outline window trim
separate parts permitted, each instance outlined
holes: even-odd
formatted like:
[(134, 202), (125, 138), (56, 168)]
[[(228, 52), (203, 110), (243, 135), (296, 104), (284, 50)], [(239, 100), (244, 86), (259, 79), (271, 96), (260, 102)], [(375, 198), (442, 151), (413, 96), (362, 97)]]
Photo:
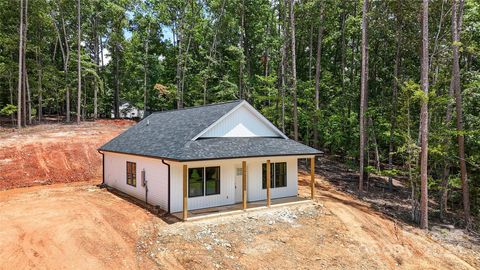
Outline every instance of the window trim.
[[(270, 163), (271, 167), (271, 170), (270, 189), (275, 188), (284, 188), (288, 187), (288, 165), (286, 161), (282, 161), (280, 162), (272, 162)], [(280, 164), (283, 163), (285, 164), (285, 186), (281, 186), (277, 187), (276, 184), (276, 175), (275, 170), (277, 165), (275, 164)], [(265, 180), (265, 188), (263, 179), (264, 175), (263, 166), (265, 165), (266, 168), (266, 163), (262, 163), (262, 190), (266, 190), (266, 177)], [(266, 175), (266, 170), (265, 173)]]
[[(137, 182), (136, 169), (136, 162), (126, 161), (126, 184), (130, 186), (136, 187)], [(133, 173), (132, 171), (133, 169)]]
[[(221, 194), (221, 166), (217, 165), (218, 166), (210, 166), (196, 167), (188, 168), (188, 176), (187, 183), (188, 193), (187, 191), (188, 198), (192, 198), (203, 197), (219, 195)], [(198, 195), (192, 196), (190, 194), (190, 170), (193, 169), (202, 169), (203, 173), (203, 191), (202, 195)], [(206, 169), (208, 168), (218, 168), (218, 193), (207, 194), (206, 179)]]

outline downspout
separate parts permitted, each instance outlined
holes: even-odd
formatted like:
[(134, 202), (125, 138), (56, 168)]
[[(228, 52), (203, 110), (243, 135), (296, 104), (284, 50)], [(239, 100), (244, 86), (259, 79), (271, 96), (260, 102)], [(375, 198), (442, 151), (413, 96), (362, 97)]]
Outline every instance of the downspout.
[(167, 187), (168, 191), (168, 204), (167, 213), (170, 213), (170, 164), (167, 163), (163, 160), (165, 159), (162, 159), (162, 163), (167, 166), (168, 170), (168, 189)]
[(104, 153), (99, 150), (97, 150), (101, 155), (102, 153), (102, 181), (101, 186), (103, 187), (105, 184), (105, 160)]

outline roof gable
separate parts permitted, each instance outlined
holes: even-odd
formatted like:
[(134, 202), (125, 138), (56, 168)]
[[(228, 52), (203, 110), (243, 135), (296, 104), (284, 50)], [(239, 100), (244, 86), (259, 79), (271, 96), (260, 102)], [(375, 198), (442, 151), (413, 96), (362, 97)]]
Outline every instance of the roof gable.
[(200, 138), (237, 137), (278, 137), (286, 139), (287, 137), (279, 130), (267, 119), (247, 102), (243, 101), (239, 105), (223, 116), (210, 126), (194, 137), (192, 140)]

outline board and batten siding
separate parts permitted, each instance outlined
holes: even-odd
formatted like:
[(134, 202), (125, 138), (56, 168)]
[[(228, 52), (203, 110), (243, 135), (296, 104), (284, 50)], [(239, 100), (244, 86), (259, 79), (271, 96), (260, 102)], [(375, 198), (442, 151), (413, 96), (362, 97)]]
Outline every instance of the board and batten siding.
[(225, 205), (230, 205), (235, 203), (235, 180), (237, 168), (241, 168), (243, 159), (247, 164), (247, 199), (249, 202), (254, 201), (266, 200), (266, 189), (262, 189), (262, 165), (268, 158), (272, 162), (287, 162), (287, 187), (271, 188), (271, 198), (289, 197), (298, 195), (298, 159), (306, 157), (292, 156), (284, 156), (282, 157), (273, 157), (251, 158), (203, 161), (187, 162), (182, 163), (176, 162), (169, 162), (171, 165), (171, 212), (180, 212), (183, 208), (183, 191), (182, 187), (183, 173), (183, 165), (186, 164), (188, 168), (220, 166), (220, 194), (188, 198), (188, 210), (192, 210)]
[(244, 106), (240, 106), (240, 107), (222, 119), (217, 123), (212, 128), (208, 130), (202, 135), (200, 137), (206, 138), (211, 137), (255, 137), (259, 136), (268, 137), (277, 137), (280, 135), (278, 133), (262, 121), (259, 120), (249, 109)]
[[(145, 188), (142, 184), (141, 174), (143, 169), (145, 171), (148, 188), (148, 196), (147, 200), (150, 205), (158, 206), (162, 209), (167, 210), (168, 206), (168, 167), (158, 159), (146, 158), (141, 156), (121, 154), (118, 153), (104, 152), (105, 165), (105, 184), (140, 200), (145, 201)], [(126, 162), (136, 162), (136, 187), (127, 184), (126, 177)]]

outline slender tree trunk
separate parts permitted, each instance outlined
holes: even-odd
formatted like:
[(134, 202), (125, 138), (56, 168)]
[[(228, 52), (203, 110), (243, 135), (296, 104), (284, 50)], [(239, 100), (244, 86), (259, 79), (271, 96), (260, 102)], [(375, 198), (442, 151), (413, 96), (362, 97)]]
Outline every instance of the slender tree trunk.
[(375, 166), (378, 171), (380, 171), (381, 167), (380, 166), (380, 158), (379, 149), (376, 136), (374, 124), (372, 117), (369, 117), (369, 125), (371, 128), (372, 133), (371, 131), (374, 146), (375, 162)]
[(42, 87), (42, 72), (40, 56), (38, 52), (38, 47), (37, 50), (37, 61), (39, 69), (38, 70), (38, 121), (41, 122), (42, 120), (43, 114), (42, 101), (43, 103), (42, 96), (43, 92)]
[(362, 50), (361, 79), (360, 102), (360, 157), (359, 164), (360, 168), (359, 177), (359, 191), (362, 192), (363, 191), (364, 179), (365, 154), (366, 136), (367, 132), (366, 123), (367, 99), (368, 93), (368, 42), (367, 33), (368, 21), (367, 17), (368, 7), (368, 0), (364, 0), (363, 4), (362, 13)]
[(242, 99), (244, 98), (244, 93), (243, 72), (245, 57), (244, 45), (245, 25), (245, 4), (244, 0), (242, 0), (241, 13), (240, 18), (240, 22), (239, 45), (242, 51), (242, 53), (239, 65), (239, 98)]
[(428, 0), (423, 0), (422, 11), (422, 44), (421, 67), (421, 87), (424, 95), (422, 99), (421, 106), (421, 152), (420, 165), (421, 187), (421, 211), (420, 228), (428, 230), (428, 163), (428, 98), (429, 86), (428, 69), (429, 65), (428, 63), (429, 59), (428, 50)]
[(18, 71), (18, 75), (17, 108), (17, 128), (21, 130), (22, 124), (21, 118), (22, 104), (22, 91), (23, 73), (22, 75), (23, 69), (23, 26), (24, 28), (23, 21), (23, 16), (24, 10), (23, 3), (24, 5), (24, 0), (20, 0), (20, 17), (19, 38), (19, 58)]
[(77, 67), (78, 79), (77, 77), (78, 82), (77, 93), (77, 114), (76, 121), (77, 125), (80, 124), (81, 118), (81, 106), (82, 102), (81, 97), (82, 91), (81, 86), (82, 88), (81, 69), (81, 5), (80, 7), (81, 1), (79, 0), (77, 2), (77, 25), (78, 29), (77, 54), (78, 58), (77, 59)]
[(281, 50), (281, 61), (280, 65), (281, 73), (280, 71), (281, 81), (281, 122), (282, 132), (284, 133), (286, 132), (285, 123), (285, 98), (287, 87), (287, 59), (288, 37), (288, 26), (287, 22), (288, 14), (288, 4), (287, 0), (283, 0), (283, 13), (281, 8), (280, 1), (279, 4), (279, 13), (282, 17), (281, 24), (282, 32), (282, 36), (283, 40)]
[(149, 45), (150, 27), (150, 23), (148, 26), (147, 32), (147, 36), (145, 40), (145, 46), (144, 65), (144, 83), (143, 87), (144, 93), (143, 99), (144, 97), (144, 109), (143, 107), (144, 112), (143, 114), (143, 118), (146, 117), (147, 111), (147, 82), (148, 62), (148, 57)]
[(309, 45), (308, 49), (309, 53), (308, 62), (308, 74), (309, 82), (312, 78), (312, 67), (313, 49), (313, 33), (314, 25), (312, 22), (310, 25), (309, 41)]
[[(14, 91), (12, 83), (12, 74), (10, 71), (9, 74), (8, 81), (9, 85), (10, 103), (12, 105), (14, 104), (13, 91)], [(11, 115), (11, 123), (13, 127), (15, 120), (15, 116), (13, 112)]]
[(114, 101), (114, 117), (116, 118), (120, 118), (119, 105), (119, 94), (120, 90), (119, 65), (120, 52), (119, 47), (119, 43), (115, 44), (115, 82)]
[(462, 184), (463, 202), (465, 221), (468, 227), (470, 227), (470, 206), (469, 191), (465, 158), (465, 143), (463, 123), (463, 115), (462, 100), (460, 78), (459, 55), (459, 51), (460, 33), (458, 25), (462, 18), (457, 16), (458, 11), (457, 0), (452, 0), (452, 27), (453, 47), (453, 57), (452, 78), (455, 98), (456, 118), (456, 123), (458, 147), (460, 171), (460, 175)]
[(66, 57), (64, 57), (64, 72), (66, 87), (66, 123), (70, 122), (70, 91), (68, 81), (68, 65), (70, 53), (70, 49), (67, 36), (65, 22), (64, 18), (62, 13), (61, 17), (62, 21), (62, 25), (65, 43), (65, 49)]
[(296, 66), (296, 47), (295, 40), (296, 42), (295, 29), (295, 17), (294, 12), (295, 0), (290, 0), (290, 17), (291, 37), (292, 69), (292, 84), (293, 106), (293, 122), (294, 134), (294, 138), (297, 142), (299, 133), (298, 130), (298, 120), (297, 89)]
[(317, 44), (316, 59), (315, 82), (315, 104), (314, 123), (313, 127), (314, 135), (314, 145), (317, 149), (319, 146), (318, 129), (319, 121), (320, 99), (320, 84), (321, 66), (322, 44), (324, 28), (324, 9), (323, 2), (320, 2), (320, 24), (318, 29)]
[(99, 39), (97, 30), (98, 26), (98, 20), (97, 15), (95, 15), (94, 22), (94, 58), (96, 66), (95, 67), (96, 75), (94, 79), (94, 92), (93, 109), (94, 109), (93, 116), (93, 120), (97, 119), (98, 113), (98, 88), (99, 64)]
[[(397, 110), (398, 83), (399, 77), (400, 53), (401, 33), (400, 35), (401, 29), (401, 24), (398, 17), (396, 19), (396, 51), (395, 56), (394, 71), (392, 83), (392, 107), (390, 123), (389, 148), (388, 165), (388, 169), (391, 170), (393, 169), (394, 140), (394, 134), (396, 126)], [(389, 192), (393, 192), (393, 180), (391, 174), (388, 178), (388, 182)]]

